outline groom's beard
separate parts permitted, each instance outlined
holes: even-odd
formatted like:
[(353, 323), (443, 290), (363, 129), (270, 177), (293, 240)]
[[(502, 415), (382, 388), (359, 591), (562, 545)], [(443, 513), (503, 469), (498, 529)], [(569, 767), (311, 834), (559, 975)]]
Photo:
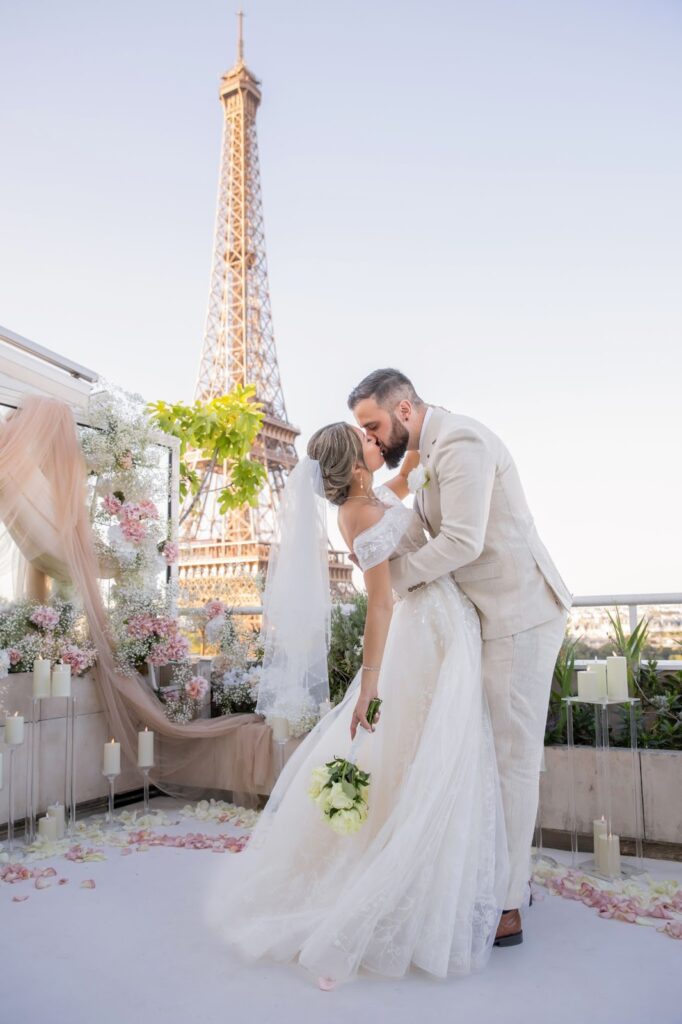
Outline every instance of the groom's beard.
[(409, 432), (406, 427), (402, 424), (394, 413), (391, 415), (391, 432), (387, 445), (381, 445), (382, 453), (384, 457), (386, 466), (391, 469), (397, 468), (406, 454), (407, 448), (409, 441)]

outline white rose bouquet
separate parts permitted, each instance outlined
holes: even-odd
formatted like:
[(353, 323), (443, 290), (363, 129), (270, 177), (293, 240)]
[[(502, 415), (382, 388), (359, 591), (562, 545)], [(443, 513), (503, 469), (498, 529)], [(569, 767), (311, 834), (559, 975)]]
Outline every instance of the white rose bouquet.
[[(337, 757), (312, 771), (311, 786), (308, 791), (310, 797), (319, 807), (333, 830), (340, 835), (349, 835), (358, 831), (367, 817), (370, 774), (361, 770), (352, 760)], [(368, 705), (367, 719), (371, 726), (381, 703), (380, 698), (374, 698)]]

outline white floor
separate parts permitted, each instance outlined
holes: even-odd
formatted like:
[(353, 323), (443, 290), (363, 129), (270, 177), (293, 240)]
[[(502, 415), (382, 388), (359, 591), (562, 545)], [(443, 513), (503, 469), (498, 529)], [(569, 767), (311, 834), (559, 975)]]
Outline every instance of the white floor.
[[(203, 925), (202, 908), (213, 871), (228, 870), (236, 854), (160, 847), (125, 856), (110, 847), (104, 862), (71, 863), (61, 858), (31, 863), (31, 868), (52, 865), (70, 882), (38, 891), (31, 881), (0, 885), (0, 968), (2, 972), (0, 1021), (27, 1024), (182, 1024), (249, 1021), (255, 1024), (317, 1021), (427, 1024), (438, 1021), (484, 1024), (612, 1024), (682, 1024), (682, 943), (650, 928), (599, 918), (595, 910), (535, 886), (536, 900), (525, 914), (523, 945), (494, 951), (488, 968), (479, 975), (439, 982), (417, 972), (398, 982), (364, 978), (330, 993), (319, 991), (299, 968), (265, 964), (246, 968), (221, 947)], [(165, 832), (242, 833), (230, 827), (185, 819)], [(656, 877), (682, 880), (682, 864), (649, 860), (646, 868)], [(96, 889), (80, 889), (82, 879), (95, 879)], [(174, 802), (156, 800), (152, 806), (171, 810)], [(29, 893), (28, 900), (14, 903), (12, 897)], [(568, 857), (564, 852), (549, 851), (560, 861)]]

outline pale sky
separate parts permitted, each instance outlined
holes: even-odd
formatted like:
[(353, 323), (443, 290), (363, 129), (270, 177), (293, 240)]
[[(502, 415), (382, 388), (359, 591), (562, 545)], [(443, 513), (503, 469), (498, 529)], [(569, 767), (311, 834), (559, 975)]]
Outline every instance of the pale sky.
[[(264, 84), (259, 126), (265, 221), (275, 331), (289, 417), (307, 437), (317, 426), (346, 416), (345, 395), (368, 370), (394, 364), (410, 375), (424, 399), (480, 419), (501, 435), (516, 459), (539, 531), (575, 594), (682, 591), (680, 440), (682, 224), (682, 5), (678, 2), (516, 0), (324, 2), (253, 0), (246, 7), (246, 61)], [(0, 323), (150, 398), (191, 399), (200, 354), (210, 266), (221, 125), (218, 78), (234, 61), (236, 3), (145, 0), (0, 1)]]

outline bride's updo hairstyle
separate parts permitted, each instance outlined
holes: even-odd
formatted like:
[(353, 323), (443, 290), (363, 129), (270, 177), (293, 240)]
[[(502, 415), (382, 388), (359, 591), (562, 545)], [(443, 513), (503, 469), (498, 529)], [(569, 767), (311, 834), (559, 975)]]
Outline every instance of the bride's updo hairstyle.
[(353, 472), (357, 465), (367, 468), (364, 460), (361, 440), (355, 429), (347, 422), (337, 422), (321, 428), (314, 433), (308, 442), (307, 453), (310, 459), (319, 461), (326, 498), (334, 505), (341, 506), (347, 499), (353, 476)]

